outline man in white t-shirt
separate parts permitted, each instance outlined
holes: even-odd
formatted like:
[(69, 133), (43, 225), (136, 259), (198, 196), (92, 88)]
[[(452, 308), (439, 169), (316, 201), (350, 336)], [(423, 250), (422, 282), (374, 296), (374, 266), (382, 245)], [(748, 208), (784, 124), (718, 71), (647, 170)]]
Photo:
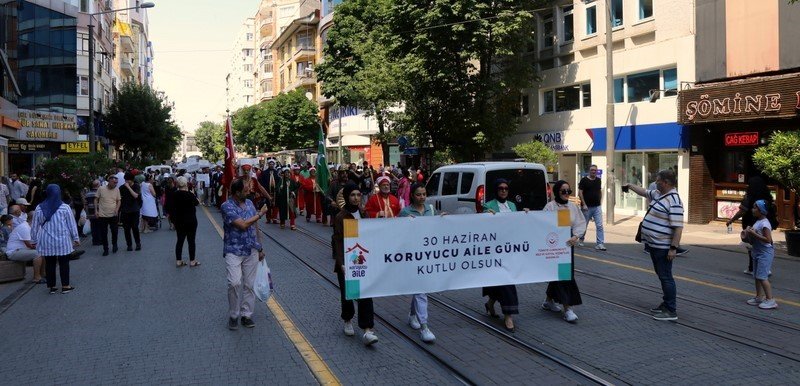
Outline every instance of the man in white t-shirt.
[(120, 185), (122, 185), (125, 180), (125, 177), (124, 179), (125, 174), (124, 170), (121, 168), (117, 168), (117, 172), (115, 176), (116, 176), (118, 184), (117, 183), (117, 187), (118, 189)]
[(6, 253), (9, 260), (15, 261), (26, 262), (33, 261), (33, 284), (40, 284), (45, 282), (42, 277), (44, 273), (44, 266), (42, 257), (36, 252), (36, 245), (32, 242), (31, 233), (30, 220), (18, 224), (14, 227), (9, 236), (6, 248)]

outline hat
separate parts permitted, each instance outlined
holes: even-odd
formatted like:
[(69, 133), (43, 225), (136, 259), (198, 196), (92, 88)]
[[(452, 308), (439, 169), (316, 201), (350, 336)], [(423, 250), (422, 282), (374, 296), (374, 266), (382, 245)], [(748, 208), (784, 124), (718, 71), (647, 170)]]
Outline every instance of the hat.
[(316, 168), (315, 167), (311, 167), (309, 170), (309, 171), (313, 171), (316, 172)]
[(275, 160), (273, 159), (268, 159), (267, 163), (270, 164), (275, 164)]
[(23, 205), (28, 206), (31, 204), (24, 198), (19, 198), (14, 202), (18, 205)]
[(245, 164), (244, 166), (243, 164), (241, 168), (246, 171), (247, 171), (251, 170), (252, 166), (249, 164)]
[(286, 172), (291, 170), (287, 167), (283, 167), (281, 170), (281, 172)]
[(376, 180), (376, 184), (379, 185), (384, 182), (385, 182), (388, 184), (390, 183), (390, 179), (389, 178), (385, 176), (381, 176)]

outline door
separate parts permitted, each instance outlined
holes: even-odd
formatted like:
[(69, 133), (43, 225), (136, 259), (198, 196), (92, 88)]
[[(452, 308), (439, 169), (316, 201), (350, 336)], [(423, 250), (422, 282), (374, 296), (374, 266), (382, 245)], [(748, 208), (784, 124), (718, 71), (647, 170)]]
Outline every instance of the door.
[(780, 228), (788, 229), (792, 229), (794, 225), (796, 210), (795, 212), (797, 201), (797, 195), (790, 190), (785, 188), (779, 187), (777, 191), (777, 195), (775, 203), (777, 208), (777, 217)]
[(442, 180), (440, 192), (440, 196), (438, 198), (439, 203), (436, 211), (443, 211), (449, 213), (456, 213), (458, 205), (458, 193), (460, 172), (456, 171), (448, 171), (442, 174)]
[(572, 154), (568, 155), (562, 155), (561, 159), (559, 163), (560, 169), (558, 178), (551, 181), (557, 181), (558, 179), (562, 179), (568, 182), (571, 187), (577, 187), (578, 178), (579, 174), (576, 167), (577, 160), (576, 155)]
[(428, 203), (434, 205), (434, 208), (438, 209), (440, 205), (439, 197), (441, 178), (441, 172), (437, 172), (432, 174), (428, 181), (426, 185), (427, 199)]

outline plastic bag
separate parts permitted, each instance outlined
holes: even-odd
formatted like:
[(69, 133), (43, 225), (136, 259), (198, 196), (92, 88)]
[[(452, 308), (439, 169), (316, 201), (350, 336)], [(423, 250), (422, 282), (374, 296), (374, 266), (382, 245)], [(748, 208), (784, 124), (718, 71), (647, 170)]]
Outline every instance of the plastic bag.
[(254, 291), (256, 296), (260, 301), (265, 302), (269, 299), (274, 289), (270, 270), (265, 259), (264, 259), (258, 263), (254, 287)]
[(83, 225), (82, 231), (85, 236), (91, 235), (91, 226), (90, 221), (86, 220)]

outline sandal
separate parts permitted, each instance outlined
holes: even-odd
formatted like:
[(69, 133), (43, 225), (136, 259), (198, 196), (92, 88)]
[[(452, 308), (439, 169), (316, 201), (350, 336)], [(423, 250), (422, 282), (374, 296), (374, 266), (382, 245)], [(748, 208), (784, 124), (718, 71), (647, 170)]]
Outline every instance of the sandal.
[(201, 265), (201, 263), (195, 260), (195, 261), (190, 262), (189, 267), (190, 265), (190, 269), (192, 267), (196, 267)]
[(176, 267), (182, 267), (186, 265), (186, 263), (182, 260), (176, 262)]

